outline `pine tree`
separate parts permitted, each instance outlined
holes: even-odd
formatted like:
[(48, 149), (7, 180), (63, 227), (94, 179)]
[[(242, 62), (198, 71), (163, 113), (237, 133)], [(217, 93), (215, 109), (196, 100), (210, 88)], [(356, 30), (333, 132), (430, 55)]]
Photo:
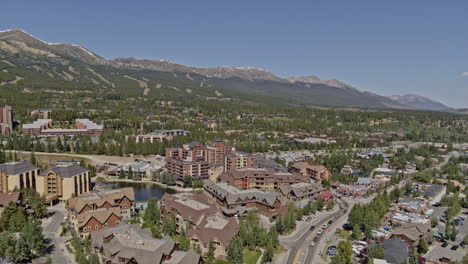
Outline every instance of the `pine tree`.
[(27, 242), (21, 237), (20, 237), (16, 244), (15, 253), (13, 257), (14, 261), (18, 263), (28, 263), (31, 258), (31, 252)]
[(227, 260), (232, 264), (243, 264), (243, 260), (242, 243), (240, 237), (236, 236), (235, 238), (231, 240), (228, 246), (227, 251)]
[(34, 151), (33, 150), (30, 154), (30, 162), (34, 165), (38, 164), (37, 163), (37, 162)]

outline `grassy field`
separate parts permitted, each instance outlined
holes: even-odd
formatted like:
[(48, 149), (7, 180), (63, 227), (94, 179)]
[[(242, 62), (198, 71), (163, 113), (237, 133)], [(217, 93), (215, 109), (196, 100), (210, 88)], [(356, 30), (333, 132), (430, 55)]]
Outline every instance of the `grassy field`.
[(247, 249), (244, 249), (243, 252), (244, 263), (247, 264), (256, 264), (259, 257), (260, 257), (261, 253), (256, 251), (251, 251)]
[(214, 264), (229, 264), (229, 262), (224, 260), (215, 260)]

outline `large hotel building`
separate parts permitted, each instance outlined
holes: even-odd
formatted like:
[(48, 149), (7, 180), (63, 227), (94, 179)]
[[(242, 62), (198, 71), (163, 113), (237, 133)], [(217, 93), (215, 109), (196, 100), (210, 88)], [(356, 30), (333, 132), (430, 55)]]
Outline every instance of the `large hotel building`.
[(75, 163), (68, 163), (55, 166), (41, 173), (39, 168), (26, 161), (21, 162), (13, 162), (0, 164), (0, 192), (5, 193), (26, 188), (30, 188), (45, 196), (47, 201), (65, 201), (72, 197), (88, 192), (92, 189), (91, 182), (91, 176), (89, 171)]

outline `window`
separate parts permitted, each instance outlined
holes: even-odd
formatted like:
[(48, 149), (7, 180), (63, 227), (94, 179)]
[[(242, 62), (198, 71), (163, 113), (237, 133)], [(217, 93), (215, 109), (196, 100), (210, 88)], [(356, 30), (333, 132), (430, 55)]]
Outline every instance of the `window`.
[(106, 222), (104, 225), (104, 228), (107, 228), (108, 226), (108, 224)]
[(96, 223), (95, 228), (96, 231), (97, 229), (98, 231), (99, 227)]

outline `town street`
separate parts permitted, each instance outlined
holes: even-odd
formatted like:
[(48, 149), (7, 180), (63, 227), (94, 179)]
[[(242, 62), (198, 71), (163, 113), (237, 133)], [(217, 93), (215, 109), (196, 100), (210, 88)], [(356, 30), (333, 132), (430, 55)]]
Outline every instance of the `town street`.
[[(287, 237), (280, 237), (279, 239), (281, 244), (288, 248), (287, 264), (304, 263), (304, 261), (309, 254), (309, 245), (313, 238), (315, 233), (321, 228), (321, 226), (331, 220), (335, 221), (344, 215), (344, 209), (348, 209), (347, 208), (345, 203), (343, 210), (339, 209), (332, 212), (326, 212), (315, 218), (309, 223), (298, 226), (298, 231)], [(320, 239), (315, 243), (319, 246), (321, 237), (319, 235), (318, 239)], [(310, 230), (311, 226), (315, 226), (314, 230)]]
[(61, 224), (64, 220), (64, 217), (68, 214), (62, 203), (48, 209), (48, 215), (53, 215), (47, 219), (43, 221), (43, 232), (45, 237), (49, 243), (48, 251), (53, 263), (74, 263), (73, 257), (67, 250), (64, 245), (65, 245), (66, 238), (60, 236), (61, 228)]

